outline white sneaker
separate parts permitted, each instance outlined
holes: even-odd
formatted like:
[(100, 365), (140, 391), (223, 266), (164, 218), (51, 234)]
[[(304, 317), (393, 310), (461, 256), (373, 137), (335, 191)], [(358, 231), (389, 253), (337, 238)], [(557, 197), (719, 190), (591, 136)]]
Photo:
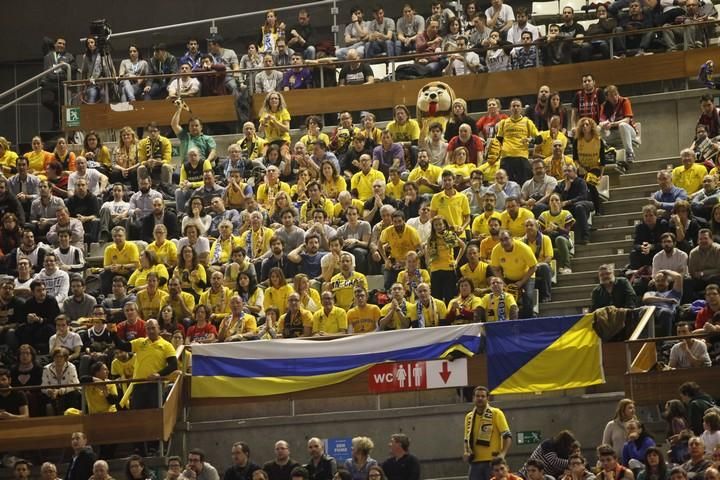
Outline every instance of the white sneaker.
[(561, 275), (571, 274), (572, 272), (573, 271), (569, 268), (560, 268), (558, 272)]

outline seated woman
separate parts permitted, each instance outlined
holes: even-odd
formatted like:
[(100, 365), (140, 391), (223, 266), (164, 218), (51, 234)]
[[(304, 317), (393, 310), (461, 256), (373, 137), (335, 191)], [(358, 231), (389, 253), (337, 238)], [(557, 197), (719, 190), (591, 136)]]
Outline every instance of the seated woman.
[(244, 307), (247, 311), (249, 313), (257, 318), (259, 318), (265, 315), (264, 308), (264, 291), (258, 287), (256, 277), (252, 276), (247, 272), (239, 272), (237, 279), (236, 291), (243, 300)]
[(460, 184), (455, 183), (458, 190), (466, 189), (469, 185), (471, 172), (478, 167), (473, 163), (469, 161), (469, 150), (465, 147), (457, 147), (450, 155), (450, 162), (443, 168), (452, 172), (455, 176), (456, 181), (461, 178)]
[(646, 430), (641, 422), (635, 418), (626, 423), (627, 439), (623, 447), (622, 454), (622, 465), (628, 467), (631, 460), (642, 462), (646, 460), (645, 456), (648, 449), (655, 446), (655, 442), (652, 436)]
[[(63, 171), (68, 172), (75, 171), (75, 163), (76, 157), (75, 153), (69, 150), (67, 141), (63, 136), (56, 141), (56, 145), (53, 152), (53, 159), (62, 165)], [(44, 169), (46, 170), (50, 162), (47, 162)]]
[(126, 126), (120, 130), (120, 140), (117, 147), (113, 151), (110, 179), (110, 183), (122, 183), (131, 187), (133, 191), (138, 191), (138, 185), (137, 170), (140, 165), (138, 158), (138, 139), (134, 129)]
[[(69, 353), (64, 347), (57, 347), (51, 353), (52, 362), (44, 367), (42, 377), (42, 387), (65, 385), (75, 385), (79, 383), (76, 367), (68, 361)], [(59, 388), (47, 388), (42, 390), (47, 406), (47, 411), (49, 415), (62, 415), (69, 408), (74, 408), (79, 409), (81, 406), (81, 395), (78, 387), (61, 387)]]
[(175, 243), (167, 239), (167, 227), (162, 224), (156, 224), (153, 230), (154, 241), (147, 246), (146, 250), (154, 253), (157, 257), (158, 263), (163, 264), (169, 269), (174, 268), (178, 262), (178, 258), (177, 247)]
[(275, 267), (270, 270), (268, 283), (269, 287), (264, 290), (264, 309), (274, 306), (278, 308), (281, 315), (284, 314), (287, 308), (287, 298), (294, 291), (292, 285), (288, 284), (283, 271), (280, 267)]
[(9, 178), (9, 176), (13, 173), (13, 169), (15, 169), (16, 161), (18, 157), (17, 153), (11, 150), (11, 146), (9, 141), (4, 137), (0, 137), (0, 166), (2, 169), (2, 174)]
[[(174, 311), (172, 305), (166, 304), (160, 309), (160, 317), (158, 321), (161, 333), (167, 340), (167, 336), (173, 337), (176, 333), (180, 333), (182, 339), (184, 340), (185, 336), (185, 327), (182, 322), (177, 319)], [(190, 320), (188, 316), (188, 321)]]
[(300, 140), (310, 151), (312, 149), (315, 143), (319, 140), (323, 141), (326, 145), (330, 145), (330, 139), (328, 135), (322, 131), (323, 126), (321, 117), (315, 115), (311, 115), (305, 120), (306, 134), (301, 137)]
[[(242, 70), (263, 68), (263, 57), (259, 54), (256, 43), (249, 44), (247, 53), (241, 56), (240, 61), (240, 67)], [(243, 84), (248, 85), (252, 82), (256, 72), (250, 72), (247, 74), (243, 74)]]
[[(85, 397), (89, 414), (100, 413), (109, 413), (118, 411), (116, 405), (120, 398), (118, 394), (117, 385), (112, 384), (106, 385), (91, 385), (84, 388)], [(101, 361), (97, 361), (90, 366), (90, 373), (92, 382), (103, 382), (109, 380), (109, 370), (106, 364)]]
[(298, 179), (296, 184), (291, 187), (290, 192), (290, 196), (296, 205), (300, 205), (308, 201), (307, 184), (313, 180), (310, 171), (306, 168), (301, 168), (298, 172)]
[(305, 309), (313, 313), (319, 310), (322, 306), (318, 291), (310, 287), (310, 278), (305, 274), (300, 273), (295, 276), (293, 282), (293, 289), (300, 297), (301, 308)]
[(45, 175), (47, 180), (51, 188), (53, 195), (64, 199), (68, 197), (68, 183), (69, 177), (67, 173), (63, 170), (63, 166), (60, 162), (53, 160), (46, 166)]
[[(186, 244), (180, 248), (179, 262), (173, 272), (173, 277), (180, 279), (182, 291), (193, 294), (197, 302), (207, 285), (207, 279), (205, 267), (198, 261), (198, 256), (192, 246)], [(202, 238), (206, 241), (208, 239)]]
[(216, 327), (210, 322), (210, 310), (206, 305), (200, 304), (195, 307), (194, 314), (194, 324), (188, 328), (186, 339), (186, 344), (201, 343), (216, 343), (218, 334)]
[(6, 212), (2, 217), (0, 224), (0, 271), (4, 271), (7, 257), (10, 253), (19, 246), (22, 239), (22, 232), (21, 227), (18, 223), (17, 216), (12, 212)]
[(328, 160), (322, 160), (320, 167), (320, 181), (322, 192), (325, 197), (330, 199), (334, 202), (337, 202), (338, 195), (343, 191), (347, 191), (347, 182), (339, 173), (332, 162)]
[(281, 36), (285, 37), (285, 25), (283, 21), (278, 20), (274, 10), (268, 10), (266, 13), (266, 18), (264, 23), (260, 28), (260, 33), (258, 41), (258, 51), (261, 53), (267, 53), (271, 54), (276, 51), (276, 45), (277, 39)]
[(211, 223), (212, 217), (206, 213), (202, 198), (198, 197), (192, 197), (187, 205), (186, 214), (183, 218), (181, 224), (181, 228), (184, 232), (188, 225), (193, 225), (197, 227), (200, 236), (206, 235)]
[(447, 314), (444, 324), (449, 325), (457, 325), (477, 322), (475, 321), (475, 313), (481, 305), (481, 299), (473, 294), (473, 283), (468, 279), (462, 278), (457, 282), (458, 296), (449, 302)]
[(181, 251), (184, 246), (190, 246), (195, 253), (198, 262), (204, 265), (207, 264), (210, 248), (209, 240), (206, 236), (201, 236), (198, 227), (192, 224), (187, 226), (183, 230), (184, 237), (180, 238), (178, 242), (178, 250)]
[[(17, 388), (36, 386), (40, 386), (42, 383), (44, 369), (37, 363), (37, 351), (30, 345), (24, 344), (19, 347), (17, 357), (17, 362), (11, 369), (11, 386)], [(31, 418), (46, 415), (42, 406), (42, 393), (36, 390), (26, 391), (29, 410)]]
[(129, 44), (128, 51), (129, 58), (122, 60), (118, 72), (118, 76), (124, 79), (120, 81), (121, 95), (122, 102), (134, 102), (143, 92), (146, 81), (144, 78), (138, 78), (136, 77), (149, 74), (149, 67), (147, 62), (141, 58), (139, 48), (134, 44)]
[(584, 178), (587, 184), (589, 190), (596, 214), (600, 214), (600, 209), (601, 203), (597, 186), (604, 172), (604, 167), (606, 164), (606, 144), (600, 135), (600, 131), (595, 121), (591, 118), (583, 117), (578, 121), (576, 129), (576, 134), (573, 138), (573, 158), (578, 165), (578, 174)]
[(80, 156), (84, 157), (88, 162), (88, 167), (95, 169), (107, 177), (111, 174), (112, 162), (111, 154), (108, 148), (102, 144), (102, 142), (98, 134), (93, 131), (91, 131), (86, 134), (83, 145), (83, 150)]
[(541, 232), (550, 237), (553, 242), (554, 253), (554, 257), (557, 263), (558, 273), (562, 275), (572, 273), (571, 266), (571, 260), (572, 256), (571, 252), (572, 244), (570, 238), (570, 234), (576, 221), (570, 212), (562, 208), (562, 201), (558, 194), (554, 193), (550, 196), (549, 203), (549, 210), (542, 212), (538, 220), (538, 222)]
[(285, 100), (282, 94), (278, 92), (272, 92), (267, 94), (262, 107), (259, 113), (260, 125), (260, 130), (264, 135), (266, 141), (271, 144), (282, 145), (291, 141), (290, 132), (290, 124), (291, 116), (287, 109)]
[(230, 342), (257, 339), (258, 329), (255, 317), (246, 312), (242, 298), (235, 294), (230, 300), (230, 305), (231, 313), (221, 321), (219, 331), (219, 342)]
[[(32, 150), (22, 156), (28, 160), (29, 173), (36, 175), (44, 175), (45, 166), (54, 159), (52, 153), (44, 150), (44, 144), (40, 136), (36, 136), (32, 138), (31, 144)], [(13, 163), (12, 171), (15, 172), (15, 166)]]
[(128, 286), (136, 293), (147, 285), (147, 275), (151, 272), (158, 274), (159, 285), (163, 290), (167, 290), (167, 281), (169, 277), (168, 271), (164, 264), (159, 263), (157, 253), (147, 249), (140, 254), (140, 267), (133, 272), (128, 281)]
[(644, 468), (637, 476), (637, 480), (670, 480), (670, 472), (661, 449), (655, 446), (646, 448), (643, 460)]
[[(296, 220), (295, 221), (297, 224), (299, 214), (293, 205), (290, 194), (283, 191), (281, 191), (276, 194), (273, 205), (268, 213), (270, 218), (270, 228), (275, 229), (282, 227), (282, 212), (286, 209), (291, 209)], [(293, 186), (294, 189), (297, 186)]]

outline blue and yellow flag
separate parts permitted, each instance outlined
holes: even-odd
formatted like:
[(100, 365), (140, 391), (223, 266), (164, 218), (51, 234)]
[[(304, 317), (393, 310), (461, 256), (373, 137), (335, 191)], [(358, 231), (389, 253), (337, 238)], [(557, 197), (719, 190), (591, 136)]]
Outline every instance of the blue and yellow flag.
[(196, 398), (223, 397), (241, 397), (275, 395), (316, 388), (343, 382), (379, 363), (390, 361), (419, 361), (443, 358), (452, 352), (461, 352), (469, 356), (479, 351), (481, 344), (481, 327), (478, 323), (469, 325), (427, 328), (372, 333), (321, 341), (295, 339), (192, 345), (192, 396)]
[(593, 314), (518, 320), (485, 324), (488, 367), (489, 388), (493, 394), (529, 393), (584, 387), (604, 383), (601, 340), (592, 328)]

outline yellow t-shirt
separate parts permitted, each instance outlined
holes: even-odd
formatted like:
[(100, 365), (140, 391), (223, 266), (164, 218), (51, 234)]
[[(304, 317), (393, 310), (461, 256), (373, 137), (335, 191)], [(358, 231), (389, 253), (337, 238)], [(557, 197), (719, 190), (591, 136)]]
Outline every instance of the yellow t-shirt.
[(147, 249), (156, 253), (159, 263), (167, 265), (169, 264), (174, 265), (177, 263), (177, 248), (176, 244), (172, 241), (166, 239), (162, 246), (157, 246), (156, 242), (153, 242), (148, 245)]
[(483, 174), (483, 178), (484, 182), (490, 183), (494, 183), (495, 176), (500, 167), (500, 161), (495, 161), (491, 163), (490, 161), (485, 161), (487, 162), (481, 164), (478, 168)]
[(326, 146), (330, 146), (330, 139), (328, 135), (324, 132), (320, 132), (317, 136), (312, 135), (309, 133), (307, 133), (301, 137), (299, 141), (306, 145), (311, 150), (315, 143), (319, 140), (324, 142)]
[(456, 176), (461, 176), (464, 178), (469, 178), (473, 170), (477, 168), (477, 166), (471, 163), (465, 163), (461, 165), (451, 164), (445, 165), (445, 170), (449, 170)]
[(474, 288), (487, 288), (487, 274), (488, 264), (480, 260), (474, 271), (467, 263), (460, 268), (460, 273), (461, 277), (469, 279), (472, 283)]
[(349, 332), (355, 334), (359, 334), (373, 332), (377, 330), (378, 321), (381, 317), (381, 310), (377, 305), (367, 304), (364, 308), (354, 307), (348, 310), (347, 317)]
[[(221, 265), (227, 263), (231, 260), (232, 250), (238, 246), (242, 246), (242, 238), (232, 235), (226, 240), (222, 240), (221, 238), (217, 238), (213, 243), (210, 249), (208, 260), (209, 264)], [(248, 258), (255, 258), (250, 256), (248, 252)]]
[(333, 276), (330, 281), (330, 288), (334, 295), (335, 299), (335, 305), (347, 311), (353, 306), (354, 300), (354, 291), (355, 287), (363, 287), (367, 292), (368, 288), (368, 283), (365, 275), (359, 272), (353, 272), (349, 278), (345, 278), (341, 272)]
[(271, 187), (266, 183), (262, 183), (257, 189), (257, 201), (267, 209), (272, 208), (275, 197), (280, 190), (291, 196), (291, 189), (289, 185), (282, 181), (278, 181), (278, 183)]
[(308, 222), (312, 220), (313, 216), (313, 212), (317, 209), (321, 209), (325, 212), (327, 216), (327, 220), (331, 222), (333, 218), (334, 210), (334, 206), (333, 202), (329, 199), (323, 197), (319, 205), (311, 205), (310, 201), (304, 202), (300, 210), (300, 222)]
[(577, 151), (576, 156), (580, 165), (587, 170), (600, 167), (600, 150), (602, 147), (601, 141), (599, 137), (594, 137), (588, 141), (581, 137), (576, 142)]
[[(85, 396), (88, 409), (88, 413), (92, 414), (97, 413), (104, 413), (117, 412), (116, 404), (110, 404), (100, 387), (92, 386), (85, 387)], [(113, 384), (105, 385), (109, 395), (113, 395), (117, 397), (118, 395), (117, 385)]]
[(152, 319), (158, 319), (160, 312), (162, 306), (169, 294), (163, 291), (158, 289), (151, 298), (146, 288), (137, 294), (137, 303), (141, 318), (145, 320)]
[[(300, 307), (300, 313), (299, 317), (295, 319), (295, 323), (287, 326), (290, 330), (290, 336), (284, 337), (285, 338), (292, 338), (292, 336), (302, 336), (305, 327), (309, 327), (312, 328), (313, 322), (313, 313)], [(285, 313), (279, 317), (277, 330), (279, 334), (283, 334), (288, 313)]]
[(175, 349), (171, 343), (160, 337), (154, 342), (147, 338), (139, 338), (131, 341), (132, 352), (135, 353), (135, 366), (133, 374), (133, 379), (145, 379), (165, 368), (167, 363), (166, 359), (176, 354)]
[[(44, 176), (46, 160), (49, 162), (53, 159), (53, 154), (44, 150), (40, 152), (31, 151), (24, 154), (23, 157), (28, 160), (28, 166), (31, 174), (43, 174)], [(13, 164), (12, 167), (16, 167)]]
[(340, 192), (347, 190), (347, 182), (342, 176), (338, 176), (337, 180), (331, 181), (322, 181), (321, 185), (322, 193), (328, 198), (333, 199), (337, 199)]
[(486, 236), (490, 235), (488, 223), (491, 218), (495, 218), (501, 221), (502, 225), (502, 220), (501, 213), (496, 211), (492, 211), (489, 216), (484, 212), (480, 214), (475, 217), (472, 223), (472, 231), (473, 237)]
[(413, 119), (408, 119), (402, 126), (393, 120), (387, 124), (386, 129), (392, 133), (394, 142), (410, 142), (419, 140), (420, 134), (420, 127), (417, 121)]
[(211, 315), (211, 320), (220, 320), (231, 313), (230, 300), (233, 295), (233, 291), (229, 288), (222, 285), (218, 292), (213, 292), (211, 287), (209, 288), (201, 294), (198, 303), (206, 306), (210, 309)]
[(430, 302), (427, 306), (419, 304), (421, 302), (416, 302), (414, 307), (410, 312), (410, 318), (411, 322), (418, 322), (418, 305), (422, 306), (423, 319), (425, 327), (433, 327), (440, 326), (440, 323), (445, 320), (447, 313), (447, 308), (445, 304), (442, 300), (431, 298), (432, 304)]
[[(352, 206), (356, 207), (360, 215), (362, 215), (364, 209), (364, 205), (362, 201), (358, 199), (353, 198), (351, 202)], [(338, 219), (343, 215), (343, 209), (341, 204), (339, 203), (334, 205), (333, 218)]]
[[(488, 293), (482, 297), (480, 306), (485, 310), (485, 322), (494, 322), (500, 320), (509, 320), (509, 316), (510, 310), (513, 306), (517, 307), (516, 301), (512, 294), (508, 293), (503, 293), (500, 297), (492, 293)], [(498, 309), (501, 299), (504, 299), (505, 307), (505, 317), (501, 319), (499, 317), (499, 313)]]
[[(268, 142), (264, 139), (256, 135), (253, 139), (249, 140), (244, 136), (239, 139), (236, 143), (240, 146), (244, 153), (248, 154), (248, 158), (251, 160), (261, 157)], [(251, 150), (250, 145), (253, 145)]]
[(567, 146), (568, 140), (564, 133), (559, 131), (555, 139), (552, 139), (550, 130), (544, 130), (546, 131), (541, 131), (539, 135), (542, 139), (542, 143), (538, 145), (538, 155), (542, 158), (548, 157), (552, 155), (552, 145), (555, 140), (561, 141), (562, 145), (562, 151), (564, 152)]
[[(541, 258), (548, 257), (552, 259), (554, 256), (554, 252), (551, 238), (547, 235), (542, 235), (542, 244), (540, 247), (539, 255), (536, 255), (536, 258)], [(532, 239), (532, 241), (527, 241), (530, 239), (524, 239), (524, 243), (530, 247), (534, 254), (537, 250), (537, 246), (535, 242), (536, 239)]]
[(139, 253), (137, 245), (132, 242), (126, 241), (121, 251), (114, 242), (105, 248), (104, 255), (104, 261), (103, 265), (107, 266), (115, 264), (120, 264), (124, 265), (133, 263), (139, 266)]
[(502, 267), (504, 277), (511, 281), (516, 281), (521, 279), (526, 273), (528, 269), (536, 265), (537, 261), (533, 252), (527, 245), (518, 240), (513, 240), (513, 247), (512, 251), (508, 252), (500, 245), (496, 245), (492, 251), (490, 265), (495, 268)]
[(118, 358), (113, 359), (111, 366), (111, 375), (118, 378), (123, 379), (128, 379), (133, 377), (133, 375), (135, 364), (135, 356), (130, 356), (127, 361), (123, 361)]
[[(408, 177), (408, 181), (417, 182), (420, 178), (424, 178), (434, 184), (438, 184), (438, 180), (442, 173), (443, 168), (429, 163), (426, 170), (422, 170), (419, 166), (415, 167), (410, 173)], [(435, 193), (431, 188), (425, 185), (418, 185), (420, 194), (431, 194)]]
[[(184, 182), (184, 181), (188, 180), (188, 176), (187, 171), (185, 167), (185, 163), (183, 163), (181, 168), (180, 177), (180, 183)], [(203, 172), (208, 170), (212, 170), (212, 166), (211, 162), (207, 160), (202, 160), (203, 166), (202, 168)], [(199, 180), (193, 181), (188, 182), (192, 188), (198, 188), (202, 186), (203, 182), (201, 178)]]
[(529, 153), (528, 146), (526, 139), (530, 137), (537, 137), (539, 133), (534, 123), (528, 117), (522, 117), (516, 120), (510, 117), (500, 121), (497, 126), (497, 137), (503, 138), (501, 154), (501, 158), (508, 157), (517, 157), (528, 158)]
[(279, 288), (273, 287), (269, 287), (264, 290), (264, 294), (263, 309), (266, 309), (270, 307), (277, 307), (281, 315), (285, 313), (287, 309), (288, 298), (294, 291), (292, 284), (287, 284)]
[(552, 215), (549, 210), (542, 212), (538, 220), (539, 225), (544, 229), (548, 224), (553, 223), (561, 228), (565, 228), (568, 223), (574, 220), (572, 214), (568, 211), (563, 209), (556, 215)]
[(328, 334), (333, 334), (344, 333), (348, 327), (346, 311), (341, 308), (334, 306), (328, 315), (325, 314), (324, 308), (319, 309), (313, 316), (312, 333), (315, 334), (321, 332)]
[(396, 183), (388, 182), (386, 186), (386, 192), (387, 196), (396, 200), (402, 200), (404, 197), (404, 186), (406, 182), (400, 180)]
[[(563, 158), (553, 162), (552, 156), (547, 156), (549, 157), (544, 158), (545, 167), (548, 175), (552, 176), (558, 180), (564, 179), (564, 174), (563, 170), (566, 165), (576, 165), (572, 157), (567, 156), (563, 156)], [(583, 168), (597, 168), (597, 165), (588, 165)]]
[(458, 192), (451, 196), (448, 196), (445, 191), (441, 191), (433, 196), (431, 203), (431, 209), (434, 215), (439, 215), (445, 218), (450, 226), (454, 227), (463, 225), (465, 217), (470, 215), (469, 201), (466, 195)]
[(501, 214), (501, 219), (502, 227), (508, 230), (514, 238), (519, 238), (525, 235), (525, 222), (529, 219), (533, 219), (535, 218), (532, 212), (526, 208), (520, 207), (516, 218), (512, 219), (507, 211), (503, 211)]
[(16, 168), (16, 164), (18, 156), (17, 153), (10, 150), (6, 150), (2, 157), (0, 157), (0, 165), (2, 169), (3, 174), (7, 177), (11, 176), (12, 170)]
[[(290, 143), (291, 137), (289, 131), (283, 132), (272, 124), (268, 124), (264, 126), (265, 139), (268, 143), (280, 140)], [(261, 112), (261, 118), (265, 115), (272, 115), (276, 121), (282, 124), (286, 122), (290, 122), (291, 117), (287, 109), (283, 109), (276, 112)]]
[(398, 233), (394, 226), (387, 227), (381, 232), (380, 239), (380, 244), (383, 245), (387, 243), (390, 247), (390, 256), (399, 261), (403, 261), (409, 251), (414, 251), (419, 248), (421, 243), (417, 231), (409, 225), (405, 225), (404, 229), (402, 233)]
[(177, 323), (181, 322), (184, 318), (181, 313), (180, 302), (182, 298), (189, 311), (193, 312), (196, 304), (195, 297), (191, 294), (187, 292), (181, 291), (180, 296), (176, 299), (171, 298), (169, 294), (161, 304), (161, 310), (167, 305), (171, 306), (173, 310), (173, 320)]
[[(253, 231), (252, 228), (244, 232), (238, 237), (238, 245), (242, 247), (246, 250), (247, 258), (252, 259), (260, 256), (268, 251), (270, 246), (270, 239), (274, 236), (274, 231), (267, 227), (262, 227), (257, 231)], [(211, 259), (213, 250), (211, 248)]]
[[(135, 287), (141, 287), (147, 285), (147, 275), (152, 272), (157, 274), (160, 279), (165, 279), (164, 285), (160, 287), (163, 291), (167, 289), (167, 281), (169, 278), (169, 274), (164, 264), (159, 263), (148, 269), (137, 269), (133, 272), (128, 281), (128, 285)], [(165, 242), (169, 244), (173, 242)]]
[(708, 174), (707, 169), (704, 165), (695, 163), (687, 170), (684, 165), (679, 166), (673, 169), (672, 174), (672, 180), (675, 186), (684, 189), (688, 195), (692, 194), (698, 191), (702, 188), (702, 179)]
[[(486, 418), (482, 411), (476, 415), (474, 409), (467, 414), (465, 420), (465, 425), (471, 425), (473, 444), (469, 446), (473, 456), (472, 462), (488, 462), (501, 451), (504, 438), (510, 435), (510, 429), (504, 414), (500, 409), (488, 406), (492, 413), (492, 419)], [(480, 437), (480, 432), (487, 431), (490, 427), (492, 432), (490, 438), (489, 445), (483, 445), (477, 442)], [(466, 443), (469, 439), (466, 431)]]
[[(405, 287), (406, 293), (411, 292), (407, 296), (408, 301), (413, 302), (415, 301), (415, 296), (414, 289), (417, 285), (417, 283), (414, 285), (409, 285), (409, 277), (408, 272), (406, 269), (399, 272), (397, 278), (397, 283), (401, 284)], [(418, 269), (421, 282), (426, 283), (430, 286), (431, 278), (429, 272), (425, 269)], [(415, 277), (413, 276), (414, 282), (418, 282), (419, 283)]]
[(373, 197), (372, 184), (377, 180), (381, 180), (385, 181), (384, 175), (379, 170), (371, 169), (366, 175), (361, 171), (354, 174), (351, 179), (351, 190), (357, 190), (357, 198), (363, 202)]
[(177, 267), (173, 270), (173, 277), (179, 279), (181, 283), (181, 288), (185, 290), (192, 289), (198, 296), (202, 293), (207, 283), (207, 276), (205, 268), (202, 264), (198, 264), (195, 270), (191, 271)]
[(461, 315), (460, 314), (461, 312), (472, 311), (474, 312), (480, 305), (481, 299), (473, 294), (463, 300), (460, 296), (458, 296), (451, 300), (448, 305), (448, 311), (455, 311), (455, 318), (451, 324), (456, 325), (471, 323), (474, 320), (469, 320)]
[[(391, 320), (384, 329), (387, 330), (397, 330), (403, 328), (401, 322), (399, 314), (395, 312)], [(405, 309), (405, 316), (411, 319), (415, 308), (415, 304), (410, 302), (404, 301)], [(382, 307), (381, 312), (381, 318), (385, 317), (389, 312), (392, 307), (392, 303), (389, 303)]]
[(489, 261), (493, 250), (495, 246), (499, 244), (499, 239), (493, 239), (490, 235), (481, 241), (480, 246), (480, 258), (484, 260)]
[[(301, 298), (301, 304), (302, 308), (309, 310), (313, 313), (321, 308), (321, 301), (320, 296), (318, 291), (312, 288), (308, 289), (308, 296), (304, 298)], [(311, 301), (313, 305), (311, 305)]]

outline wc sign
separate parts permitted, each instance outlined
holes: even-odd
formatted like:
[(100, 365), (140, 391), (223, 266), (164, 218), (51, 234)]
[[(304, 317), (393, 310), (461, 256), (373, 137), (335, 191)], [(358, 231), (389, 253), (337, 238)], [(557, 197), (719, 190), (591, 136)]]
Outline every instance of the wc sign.
[(468, 385), (467, 359), (463, 358), (452, 361), (445, 360), (408, 362), (386, 363), (376, 365), (371, 368), (368, 375), (369, 389), (370, 393), (382, 393), (411, 391), (464, 386)]

